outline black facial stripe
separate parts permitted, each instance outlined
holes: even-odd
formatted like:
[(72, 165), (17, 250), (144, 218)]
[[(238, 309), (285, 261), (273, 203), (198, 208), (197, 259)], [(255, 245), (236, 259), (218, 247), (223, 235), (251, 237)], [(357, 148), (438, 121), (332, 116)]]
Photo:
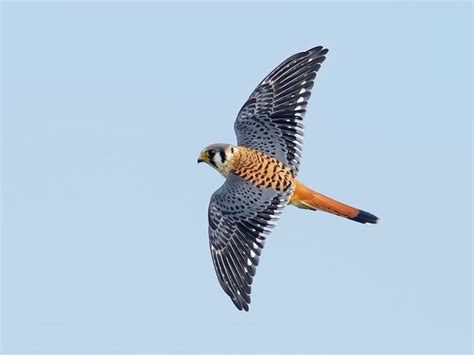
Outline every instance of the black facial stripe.
[(224, 150), (221, 150), (220, 153), (221, 161), (223, 164), (226, 160), (226, 158)]

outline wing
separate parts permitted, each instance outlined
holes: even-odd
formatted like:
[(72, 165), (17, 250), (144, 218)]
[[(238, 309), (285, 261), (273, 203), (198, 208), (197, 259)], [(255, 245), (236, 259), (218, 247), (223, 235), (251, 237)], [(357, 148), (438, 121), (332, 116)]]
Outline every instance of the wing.
[(239, 145), (256, 149), (283, 162), (291, 168), (295, 177), (298, 172), (302, 152), (303, 134), (303, 119), (316, 75), (328, 51), (322, 47), (316, 47), (308, 51), (296, 54), (286, 60), (271, 72), (258, 86), (243, 106), (238, 114), (234, 127)]
[(279, 216), (291, 197), (294, 188), (292, 185), (286, 192), (280, 192), (275, 190), (257, 187), (237, 175), (230, 174), (221, 188), (212, 195), (208, 211), (210, 247), (215, 270), (221, 286), (230, 297), (238, 309), (248, 311), (248, 305), (250, 301), (251, 285), (265, 240), (265, 236), (269, 234)]

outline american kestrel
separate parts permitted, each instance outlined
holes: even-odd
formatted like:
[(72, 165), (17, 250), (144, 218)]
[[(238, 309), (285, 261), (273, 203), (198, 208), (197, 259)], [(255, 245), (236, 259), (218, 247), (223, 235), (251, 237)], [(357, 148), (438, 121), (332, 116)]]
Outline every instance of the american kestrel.
[(377, 223), (378, 218), (372, 214), (343, 204), (310, 189), (296, 179), (302, 154), (303, 119), (316, 75), (329, 50), (319, 46), (304, 52), (293, 55), (278, 66), (260, 83), (245, 103), (238, 114), (234, 127), (237, 138), (237, 145), (223, 144), (214, 144), (207, 147), (200, 154), (198, 162), (206, 162), (226, 178), (224, 184), (212, 195), (208, 210), (210, 249), (215, 270), (220, 284), (238, 309), (248, 311), (249, 307), (252, 280), (255, 274), (264, 243), (286, 205), (290, 204), (303, 209), (325, 211), (361, 223)]

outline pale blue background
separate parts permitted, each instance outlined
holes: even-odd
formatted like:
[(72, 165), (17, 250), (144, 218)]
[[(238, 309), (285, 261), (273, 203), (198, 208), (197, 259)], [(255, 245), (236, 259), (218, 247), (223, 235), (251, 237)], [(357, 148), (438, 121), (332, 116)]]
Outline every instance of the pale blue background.
[[(471, 178), (471, 5), (467, 3), (278, 3), (195, 4), (131, 3), (4, 3), (2, 16), (3, 310), (3, 351), (8, 352), (265, 352), (471, 352)], [(208, 167), (195, 165), (201, 148), (213, 142), (234, 142), (233, 123), (237, 111), (262, 77), (288, 56), (317, 44), (331, 49), (318, 77), (307, 115), (305, 151), (300, 179), (324, 193), (380, 215), (381, 224), (369, 227), (329, 215), (288, 208), (267, 245), (255, 280), (250, 314), (238, 312), (218, 285), (209, 255), (206, 218), (208, 199), (223, 179)]]

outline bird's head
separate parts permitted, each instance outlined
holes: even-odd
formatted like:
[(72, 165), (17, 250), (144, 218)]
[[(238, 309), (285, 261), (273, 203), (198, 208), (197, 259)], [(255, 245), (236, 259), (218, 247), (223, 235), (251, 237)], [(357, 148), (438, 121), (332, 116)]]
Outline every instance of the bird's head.
[(220, 143), (218, 144), (213, 144), (203, 149), (198, 158), (198, 163), (204, 162), (208, 164), (220, 172), (225, 178), (228, 174), (230, 169), (229, 163), (232, 159), (237, 149), (237, 148), (229, 144), (224, 144)]

